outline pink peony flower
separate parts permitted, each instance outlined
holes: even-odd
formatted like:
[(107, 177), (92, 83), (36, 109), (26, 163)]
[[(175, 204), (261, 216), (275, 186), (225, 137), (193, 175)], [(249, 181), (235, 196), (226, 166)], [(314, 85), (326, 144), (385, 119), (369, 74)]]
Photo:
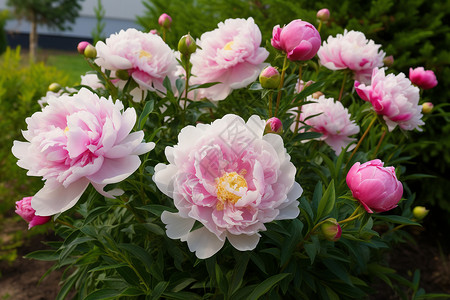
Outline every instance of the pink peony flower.
[(22, 217), (25, 221), (29, 223), (28, 229), (30, 229), (35, 226), (44, 224), (50, 221), (51, 217), (49, 216), (37, 216), (35, 215), (35, 211), (32, 207), (31, 205), (32, 197), (26, 197), (21, 200), (16, 202), (16, 208), (15, 213)]
[(95, 73), (86, 73), (85, 75), (81, 75), (81, 85), (85, 85), (95, 90), (96, 89), (103, 89), (105, 88), (103, 84)]
[(330, 11), (326, 8), (322, 8), (324, 9), (320, 9), (317, 13), (316, 16), (318, 20), (322, 21), (326, 21), (328, 20), (330, 16)]
[(438, 84), (438, 82), (434, 73), (432, 70), (426, 70), (425, 71), (423, 67), (418, 67), (414, 69), (410, 68), (409, 73), (409, 78), (413, 84), (423, 89), (430, 89), (434, 87)]
[(396, 76), (392, 74), (385, 75), (384, 69), (379, 69), (375, 68), (373, 72), (371, 85), (360, 84), (359, 82), (355, 82), (356, 91), (362, 99), (371, 103), (374, 109), (378, 114), (382, 115), (388, 127), (391, 132), (397, 125), (404, 130), (411, 130), (415, 129), (422, 131), (419, 127), (425, 123), (421, 120), (422, 114), (422, 106), (418, 104), (419, 100), (419, 89), (413, 86), (402, 72)]
[(286, 53), (289, 60), (296, 61), (305, 61), (314, 57), (319, 49), (320, 48), (321, 40), (320, 34), (314, 26), (307, 22), (297, 19), (282, 28), (277, 24), (273, 29), (273, 35), (271, 41), (273, 47)]
[(401, 182), (397, 180), (394, 167), (383, 167), (384, 163), (380, 159), (376, 159), (367, 162), (361, 165), (359, 162), (355, 163), (348, 172), (346, 179), (347, 184), (351, 191), (354, 198), (358, 200), (368, 213), (378, 212), (382, 212), (390, 210), (396, 207), (403, 194), (403, 188)]
[(275, 117), (271, 117), (273, 118), (268, 119), (266, 123), (265, 130), (264, 132), (267, 133), (281, 133), (283, 130), (283, 126), (281, 120)]
[(259, 76), (259, 80), (262, 87), (268, 89), (274, 89), (278, 88), (281, 80), (281, 77), (279, 72), (276, 67), (269, 66), (264, 69), (261, 72)]
[(44, 187), (32, 198), (32, 206), (36, 211), (36, 215), (47, 216), (65, 211), (74, 206), (87, 187), (91, 183), (98, 192), (107, 197), (112, 197), (117, 194), (118, 190), (107, 192), (103, 190), (106, 185), (120, 182), (129, 176), (139, 167), (141, 162), (138, 156), (152, 150), (155, 143), (142, 143), (144, 135), (142, 131), (130, 133), (136, 121), (136, 111), (132, 108), (124, 109), (123, 104), (118, 100), (114, 103), (111, 98), (101, 98), (83, 87), (78, 93), (72, 96), (62, 95), (57, 98), (50, 98), (46, 107), (26, 119), (27, 130), (22, 132), (27, 142), (14, 141), (12, 152), (19, 160), (17, 164), (21, 167), (28, 170), (28, 176), (42, 176), (46, 181)]
[[(265, 223), (275, 220), (292, 219), (298, 217), (299, 211), (297, 199), (301, 196), (302, 188), (294, 181), (296, 170), (284, 147), (282, 138), (275, 134), (264, 134), (265, 121), (254, 115), (246, 122), (238, 116), (230, 114), (216, 120), (211, 124), (200, 124), (183, 128), (178, 137), (178, 144), (173, 147), (167, 147), (165, 151), (169, 164), (156, 164), (153, 179), (162, 192), (173, 199), (178, 213), (163, 212), (161, 219), (166, 225), (167, 237), (187, 241), (189, 249), (202, 259), (210, 257), (220, 250), (227, 239), (237, 250), (244, 251), (255, 249), (261, 235), (257, 232), (266, 230)], [(202, 223), (203, 227), (192, 230), (195, 221)]]
[(356, 80), (366, 84), (370, 83), (372, 72), (374, 68), (383, 66), (383, 60), (386, 52), (378, 50), (382, 46), (375, 43), (371, 40), (367, 40), (365, 36), (362, 32), (345, 30), (343, 35), (339, 34), (335, 37), (329, 36), (320, 48), (317, 54), (318, 54), (321, 64), (331, 70), (336, 70), (349, 69), (353, 71)]
[(113, 71), (124, 70), (128, 70), (133, 79), (138, 83), (141, 89), (166, 93), (166, 89), (163, 85), (163, 81), (167, 75), (173, 84), (176, 78), (175, 74), (177, 63), (174, 53), (158, 34), (144, 33), (135, 29), (131, 28), (124, 31), (122, 30), (118, 33), (111, 35), (105, 42), (99, 41), (96, 46), (98, 57), (95, 61), (96, 64), (103, 68)]
[(158, 19), (158, 24), (162, 27), (166, 28), (166, 29), (170, 28), (170, 27), (172, 23), (172, 19), (168, 14), (164, 13), (163, 14), (162, 13)]
[[(304, 104), (301, 108), (301, 113), (299, 119), (301, 121), (312, 127), (311, 131), (322, 133), (322, 136), (317, 139), (326, 143), (335, 151), (336, 155), (340, 154), (343, 148), (348, 147), (346, 146), (357, 139), (348, 137), (350, 136), (359, 133), (359, 127), (354, 123), (356, 122), (350, 120), (350, 115), (347, 109), (343, 106), (341, 102), (335, 102), (333, 98), (326, 98), (322, 94), (318, 99), (316, 99), (309, 95), (305, 101), (313, 103)], [(294, 131), (296, 126), (296, 121), (291, 126), (291, 130)], [(297, 116), (293, 119), (297, 121)], [(351, 150), (352, 146), (347, 149)], [(296, 108), (291, 111), (298, 110)]]
[(261, 33), (258, 27), (254, 22), (253, 18), (246, 19), (228, 19), (218, 24), (218, 28), (212, 31), (203, 34), (197, 44), (200, 48), (191, 56), (192, 70), (191, 85), (196, 84), (202, 84), (212, 82), (220, 82), (220, 84), (201, 90), (196, 98), (207, 98), (214, 101), (223, 100), (230, 94), (232, 90), (244, 87), (255, 81), (263, 68), (266, 65), (263, 63), (269, 54), (267, 50), (260, 46), (261, 42)]

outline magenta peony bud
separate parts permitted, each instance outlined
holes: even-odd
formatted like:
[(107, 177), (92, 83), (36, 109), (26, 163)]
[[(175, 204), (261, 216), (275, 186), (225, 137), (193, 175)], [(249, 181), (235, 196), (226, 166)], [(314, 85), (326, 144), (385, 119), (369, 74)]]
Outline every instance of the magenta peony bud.
[(275, 133), (277, 134), (282, 133), (283, 129), (282, 123), (278, 118), (274, 117), (271, 118), (267, 120), (264, 133), (266, 134), (269, 133)]
[(79, 43), (77, 47), (77, 51), (81, 54), (84, 54), (85, 49), (89, 44), (90, 46), (90, 43), (86, 41), (83, 41)]
[(16, 202), (16, 208), (15, 212), (20, 216), (26, 221), (29, 223), (28, 229), (30, 229), (35, 226), (44, 224), (50, 221), (51, 217), (52, 216), (36, 216), (35, 214), (35, 210), (33, 209), (31, 205), (32, 197), (26, 197), (21, 200)]
[(349, 171), (346, 178), (346, 182), (352, 193), (353, 197), (359, 201), (369, 213), (378, 212), (382, 212), (390, 210), (396, 207), (403, 194), (403, 186), (396, 176), (394, 167), (383, 167), (383, 161), (376, 159), (367, 162), (362, 165), (358, 162), (353, 165)]
[(415, 206), (413, 210), (413, 215), (415, 219), (419, 221), (425, 218), (429, 212), (425, 207), (421, 206)]
[(188, 35), (184, 35), (179, 41), (178, 46), (178, 51), (182, 54), (186, 56), (189, 56), (195, 52), (197, 48), (197, 45), (195, 41), (191, 35), (190, 34), (186, 34)]
[(410, 68), (409, 73), (409, 78), (413, 84), (425, 90), (426, 89), (430, 89), (434, 87), (438, 84), (438, 82), (435, 75), (433, 71), (429, 70), (424, 70), (424, 68), (422, 67), (418, 67), (414, 69)]
[(48, 88), (48, 91), (54, 92), (54, 93), (58, 92), (61, 88), (61, 84), (60, 86), (59, 84), (54, 82), (55, 83), (51, 83)]
[(148, 32), (155, 35), (159, 35), (158, 31), (155, 29), (153, 29)]
[(279, 86), (281, 78), (279, 71), (275, 67), (269, 66), (262, 70), (262, 71), (259, 76), (259, 80), (262, 87), (268, 89), (275, 89)]
[(319, 33), (314, 26), (307, 22), (298, 19), (281, 28), (277, 24), (273, 29), (273, 36), (271, 40), (272, 46), (279, 50), (283, 51), (287, 54), (287, 58), (292, 61), (305, 61), (314, 57), (321, 46), (321, 38)]
[(97, 52), (95, 47), (90, 44), (88, 45), (87, 45), (84, 51), (84, 56), (88, 58), (95, 58), (97, 56)]
[(388, 56), (386, 56), (383, 60), (383, 64), (387, 67), (391, 67), (393, 64), (394, 63), (394, 59), (392, 55)]
[(434, 107), (433, 103), (429, 102), (426, 102), (422, 104), (422, 113), (424, 114), (428, 114), (432, 112), (430, 111), (432, 111)]
[(169, 29), (172, 23), (172, 19), (168, 14), (164, 13), (159, 17), (158, 22), (160, 26), (166, 29)]
[(330, 17), (330, 13), (328, 9), (326, 8), (324, 8), (318, 11), (316, 16), (318, 20), (322, 21), (323, 22), (328, 21), (329, 17)]
[(327, 218), (321, 226), (321, 231), (326, 240), (333, 241), (337, 241), (341, 238), (342, 230), (339, 224), (336, 219), (332, 218)]

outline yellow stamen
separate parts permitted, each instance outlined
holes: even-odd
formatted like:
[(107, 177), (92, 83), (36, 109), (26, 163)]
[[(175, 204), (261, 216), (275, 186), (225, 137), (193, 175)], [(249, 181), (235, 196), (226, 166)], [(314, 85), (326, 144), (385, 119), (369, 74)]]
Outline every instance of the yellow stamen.
[[(216, 179), (217, 185), (217, 197), (219, 201), (216, 205), (216, 210), (224, 210), (224, 204), (228, 202), (235, 204), (241, 197), (236, 193), (242, 188), (247, 188), (247, 182), (243, 176), (235, 172), (226, 173), (220, 178)], [(246, 171), (239, 172), (245, 174)]]
[(64, 133), (67, 133), (69, 131), (69, 127), (67, 127), (64, 129)]
[(231, 41), (229, 42), (225, 45), (223, 49), (226, 50), (232, 50), (232, 47), (234, 43), (234, 41)]
[(148, 52), (144, 50), (140, 50), (139, 54), (139, 58), (145, 57), (149, 59), (153, 58), (152, 57), (151, 53)]

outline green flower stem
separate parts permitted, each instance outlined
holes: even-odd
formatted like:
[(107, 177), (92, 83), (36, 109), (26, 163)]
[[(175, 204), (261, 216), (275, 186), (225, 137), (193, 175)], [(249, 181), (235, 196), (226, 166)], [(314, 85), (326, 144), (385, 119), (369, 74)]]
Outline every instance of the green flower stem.
[(323, 22), (320, 20), (319, 23), (317, 30), (319, 33), (320, 33)]
[(345, 72), (344, 71), (344, 76), (341, 87), (339, 95), (338, 101), (341, 101), (343, 93), (343, 92), (345, 85), (347, 77), (347, 74), (349, 73)]
[(351, 215), (347, 218), (343, 220), (337, 222), (339, 223), (337, 224), (341, 224), (352, 221), (359, 218), (360, 217), (365, 214), (365, 213), (364, 209), (361, 213), (357, 214), (361, 207), (361, 205), (359, 205)]
[(272, 113), (273, 109), (272, 106), (273, 106), (272, 104), (273, 100), (272, 102), (273, 95), (273, 91), (271, 91), (273, 90), (269, 91), (268, 96), (268, 115), (270, 119), (272, 117)]
[(356, 146), (350, 156), (348, 161), (350, 161), (359, 148), (362, 142), (367, 135), (369, 131), (377, 119), (377, 115), (376, 112), (373, 118), (363, 135), (358, 142)]
[(387, 129), (383, 128), (383, 131), (381, 136), (374, 153), (372, 156), (372, 159), (376, 159), (375, 158), (380, 148), (384, 138), (386, 134), (386, 130)]
[(55, 219), (57, 220), (54, 220), (55, 222), (65, 226), (67, 226), (73, 229), (77, 229), (76, 227), (71, 224), (68, 223), (59, 219)]
[(109, 79), (103, 71), (98, 66), (93, 64), (89, 58), (85, 58), (90, 67), (100, 73), (109, 88), (111, 93), (111, 97), (115, 100), (119, 99), (118, 98), (118, 91), (116, 87), (114, 85)]
[(279, 107), (281, 98), (282, 90), (283, 87), (285, 74), (288, 67), (287, 54), (286, 54), (284, 58), (282, 71), (281, 76), (280, 84), (278, 90), (276, 106), (275, 112), (274, 116), (276, 117), (278, 112)]
[[(297, 133), (299, 128), (300, 118), (300, 114), (301, 106), (298, 106), (298, 114), (297, 114), (295, 122), (296, 122), (294, 133)], [(302, 71), (303, 67), (300, 63), (299, 68), (299, 86), (302, 79)], [(299, 92), (301, 92), (300, 90)]]

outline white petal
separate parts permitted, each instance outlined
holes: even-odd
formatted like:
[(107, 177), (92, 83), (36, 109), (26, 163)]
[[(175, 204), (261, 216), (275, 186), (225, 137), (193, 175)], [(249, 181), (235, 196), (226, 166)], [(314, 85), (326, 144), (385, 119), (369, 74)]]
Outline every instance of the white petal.
[(248, 120), (246, 124), (246, 127), (257, 137), (262, 137), (264, 132), (265, 126), (265, 121), (260, 119), (260, 117), (256, 115), (252, 115)]
[(119, 131), (117, 133), (117, 141), (115, 142), (121, 142), (131, 131), (136, 121), (136, 111), (132, 108), (128, 108), (123, 112)]
[(296, 182), (294, 182), (294, 184), (287, 196), (287, 200), (277, 208), (280, 210), (279, 215), (274, 219), (277, 220), (292, 219), (297, 217), (298, 216), (300, 212), (299, 207), (298, 208), (299, 203), (300, 202), (296, 201), (301, 195), (303, 191), (303, 190), (300, 185)]
[(166, 233), (169, 238), (174, 239), (180, 239), (185, 240), (185, 236), (190, 233), (189, 232), (192, 228), (195, 222), (195, 220), (191, 218), (185, 218), (181, 217), (178, 213), (173, 213), (166, 211), (164, 211), (161, 216), (161, 220), (166, 226)]
[(62, 184), (57, 185), (46, 182), (43, 188), (34, 195), (32, 199), (32, 206), (36, 211), (35, 215), (42, 216), (48, 216), (63, 212), (69, 209), (75, 205), (89, 184), (89, 181), (85, 179), (81, 179), (69, 185), (66, 189)]
[(178, 170), (176, 166), (171, 164), (167, 165), (160, 163), (156, 165), (154, 169), (155, 173), (152, 179), (156, 184), (160, 191), (171, 198), (173, 198), (173, 181)]
[(195, 252), (197, 257), (201, 259), (205, 259), (211, 257), (216, 253), (223, 247), (225, 240), (221, 240), (213, 233), (209, 231), (206, 227), (202, 227), (202, 228), (195, 230), (191, 232), (187, 235), (187, 239), (188, 246), (191, 252)]
[(107, 191), (104, 191), (104, 186), (105, 188), (106, 184), (99, 184), (92, 182), (92, 184), (97, 191), (98, 192), (102, 195), (108, 198), (113, 199), (118, 196), (120, 196), (125, 192), (121, 189), (117, 188)]
[(125, 179), (138, 169), (141, 163), (139, 156), (134, 155), (116, 159), (111, 159), (105, 158), (102, 166), (100, 170), (94, 174), (86, 177), (91, 181), (95, 183), (102, 184), (107, 184), (116, 183), (121, 181)]
[(255, 249), (260, 239), (260, 235), (257, 233), (250, 235), (242, 234), (238, 235), (234, 235), (229, 233), (228, 232), (227, 237), (229, 241), (233, 246), (235, 248), (240, 251), (247, 251)]
[(146, 143), (142, 143), (137, 146), (133, 151), (132, 154), (137, 155), (141, 155), (146, 153), (154, 149), (155, 145), (155, 143), (153, 142), (150, 142)]

